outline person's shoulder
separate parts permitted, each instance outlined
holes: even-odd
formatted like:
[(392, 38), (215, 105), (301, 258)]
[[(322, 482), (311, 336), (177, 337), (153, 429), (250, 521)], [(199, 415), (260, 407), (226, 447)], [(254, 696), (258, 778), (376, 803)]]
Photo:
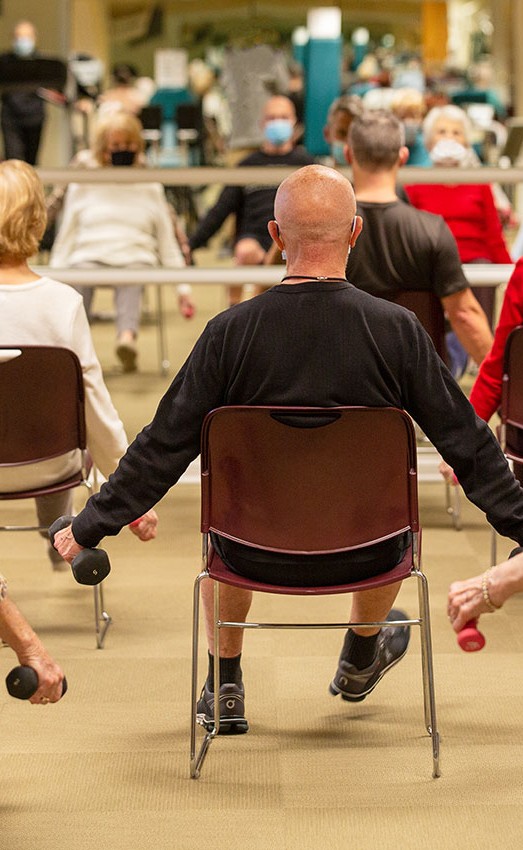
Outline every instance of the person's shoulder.
[(59, 296), (61, 305), (71, 304), (75, 304), (79, 302), (83, 302), (83, 297), (74, 287), (46, 275), (46, 276), (41, 277), (39, 283), (46, 295), (54, 295)]

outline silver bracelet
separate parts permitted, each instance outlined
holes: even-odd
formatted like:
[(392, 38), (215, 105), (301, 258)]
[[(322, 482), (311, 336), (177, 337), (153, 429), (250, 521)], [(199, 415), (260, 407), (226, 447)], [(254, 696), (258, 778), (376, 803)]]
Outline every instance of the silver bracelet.
[(490, 597), (488, 586), (488, 582), (492, 568), (491, 566), (483, 575), (482, 578), (481, 587), (483, 598), (489, 612), (492, 613), (499, 609), (500, 606), (494, 605)]
[(7, 595), (7, 593), (8, 587), (6, 579), (1, 575), (0, 576), (0, 603)]

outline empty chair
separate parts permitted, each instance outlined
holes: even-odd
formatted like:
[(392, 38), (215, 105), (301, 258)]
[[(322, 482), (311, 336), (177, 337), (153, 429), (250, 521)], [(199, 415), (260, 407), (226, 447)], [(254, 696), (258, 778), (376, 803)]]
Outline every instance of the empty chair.
[[(394, 408), (343, 407), (329, 408), (243, 407), (221, 407), (207, 415), (202, 429), (201, 464), (203, 560), (202, 569), (195, 581), (194, 600), (191, 728), (191, 777), (198, 778), (210, 743), (218, 733), (220, 724), (219, 699), (214, 701), (214, 723), (205, 724), (205, 736), (197, 753), (197, 704), (200, 582), (212, 578), (215, 597), (214, 648), (214, 694), (219, 692), (219, 644), (221, 628), (347, 628), (350, 623), (232, 623), (219, 619), (219, 589), (221, 583), (255, 591), (302, 596), (348, 593), (382, 587), (414, 576), (418, 581), (419, 616), (398, 622), (356, 623), (350, 625), (393, 626), (415, 625), (420, 627), (425, 726), (432, 740), (432, 774), (439, 777), (439, 737), (437, 729), (427, 580), (420, 567), (420, 533), (418, 511), (415, 434), (412, 421), (406, 413)], [(387, 572), (329, 587), (327, 564), (325, 586), (286, 587), (284, 574), (279, 585), (253, 581), (234, 572), (220, 558), (210, 542), (211, 533), (257, 549), (289, 555), (327, 556), (342, 552), (350, 553), (406, 533), (410, 542), (401, 561)]]

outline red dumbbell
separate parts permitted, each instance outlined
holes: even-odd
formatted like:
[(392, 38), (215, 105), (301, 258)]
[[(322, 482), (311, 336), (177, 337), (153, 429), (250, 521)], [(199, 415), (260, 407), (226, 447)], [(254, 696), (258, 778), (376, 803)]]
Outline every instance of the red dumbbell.
[(483, 649), (486, 643), (484, 635), (477, 629), (477, 619), (472, 619), (466, 623), (464, 627), (460, 631), (457, 636), (457, 641), (462, 650), (469, 652), (474, 652)]

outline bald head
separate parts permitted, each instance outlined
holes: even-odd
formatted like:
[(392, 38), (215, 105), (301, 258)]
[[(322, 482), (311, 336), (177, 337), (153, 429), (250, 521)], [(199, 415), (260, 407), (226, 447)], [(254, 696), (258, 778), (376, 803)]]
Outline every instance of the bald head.
[(297, 240), (303, 243), (335, 243), (349, 239), (356, 210), (356, 202), (353, 189), (349, 181), (334, 169), (318, 165), (308, 165), (296, 171), (282, 182), (277, 191), (275, 202), (275, 216), (285, 240), (286, 245), (290, 248), (293, 242)]

